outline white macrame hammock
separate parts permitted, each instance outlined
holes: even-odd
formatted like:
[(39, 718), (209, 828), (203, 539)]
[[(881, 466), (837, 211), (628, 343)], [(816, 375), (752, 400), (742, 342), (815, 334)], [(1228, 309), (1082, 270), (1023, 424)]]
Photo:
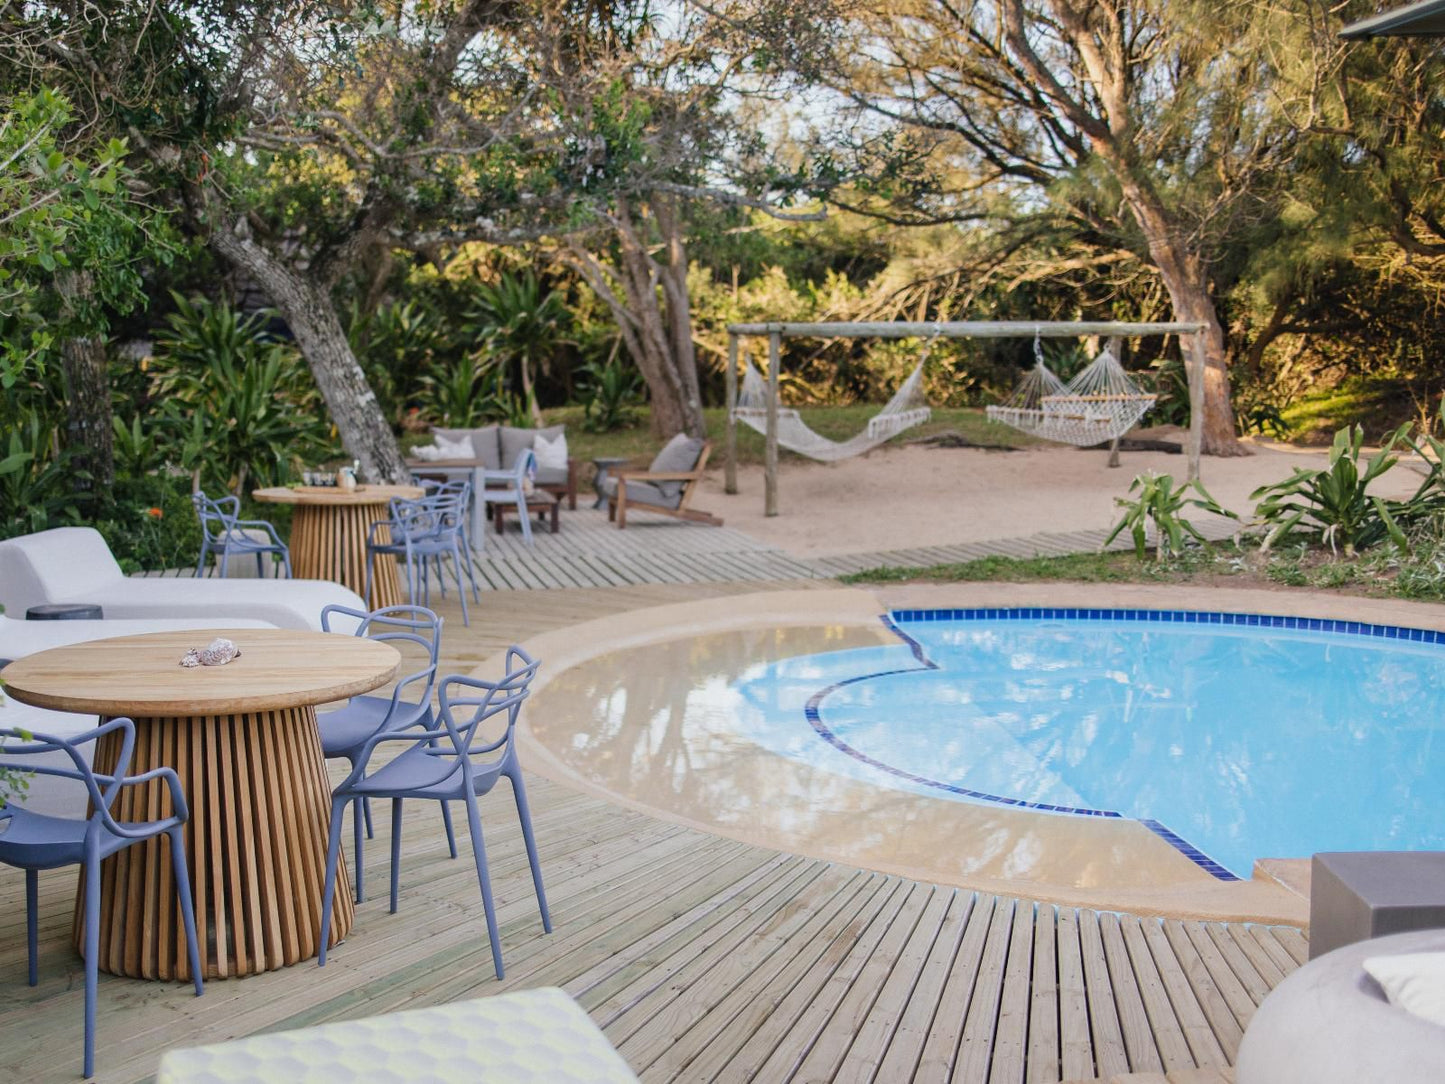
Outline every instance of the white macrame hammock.
[(1111, 349), (1106, 348), (1065, 386), (1046, 366), (1038, 339), (1034, 340), (1036, 363), (1005, 403), (987, 407), (986, 414), (992, 420), (1047, 440), (1086, 447), (1114, 440), (1133, 428), (1155, 403), (1157, 395), (1143, 392), (1130, 378)]
[[(923, 367), (928, 353), (926, 348), (914, 370), (880, 412), (870, 419), (865, 430), (844, 441), (834, 441), (815, 432), (803, 421), (796, 409), (778, 407), (777, 411), (778, 443), (787, 449), (818, 461), (832, 462), (862, 454), (884, 443), (896, 435), (929, 419), (932, 411), (925, 405), (910, 405), (920, 402)], [(747, 358), (745, 362), (743, 380), (732, 416), (762, 434), (766, 435), (769, 395), (768, 383)]]

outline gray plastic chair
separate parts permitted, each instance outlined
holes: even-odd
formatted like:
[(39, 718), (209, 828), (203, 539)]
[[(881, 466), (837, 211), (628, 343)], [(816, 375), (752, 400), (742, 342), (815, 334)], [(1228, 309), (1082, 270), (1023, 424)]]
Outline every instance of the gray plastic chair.
[[(451, 556), (465, 625), (470, 626), (466, 595), (461, 579), (462, 558), (461, 523), (466, 516), (455, 514), (456, 497), (435, 496), (416, 500), (391, 499), (389, 506), (390, 519), (373, 523), (368, 533), (367, 550), (367, 569), (363, 597), (369, 599), (377, 555), (403, 558), (406, 565), (408, 600), (413, 606), (429, 604), (429, 583), (426, 573), (428, 559)], [(390, 542), (382, 542), (378, 536), (382, 529), (387, 529)]]
[[(386, 607), (369, 613), (335, 605), (324, 608), (320, 618), (323, 631), (330, 633), (333, 614), (357, 623), (353, 635), (395, 644), (412, 643), (428, 653), (428, 665), (397, 680), (389, 696), (364, 695), (353, 697), (340, 709), (318, 713), (317, 722), (324, 757), (347, 759), (355, 770), (357, 759), (369, 739), (378, 734), (400, 732), (415, 727), (428, 731), (434, 724), (430, 702), (435, 683), (443, 618), (427, 608), (407, 606)], [(367, 838), (374, 836), (369, 801), (363, 798), (353, 805), (355, 898), (358, 903), (363, 901), (363, 819)], [(451, 856), (458, 857), (449, 806), (442, 802), (442, 814)]]
[[(441, 726), (425, 733), (379, 734), (369, 740), (357, 760), (356, 769), (334, 790), (323, 898), (320, 965), (325, 965), (339, 858), (341, 825), (346, 805), (362, 797), (392, 798), (391, 912), (397, 911), (403, 800), (407, 798), (465, 802), (496, 976), (505, 977), (477, 800), (504, 777), (510, 780), (545, 932), (552, 930), (523, 779), (514, 744), (515, 723), (539, 664), (515, 645), (507, 651), (506, 676), (496, 683), (455, 675), (441, 680), (439, 697)], [(410, 747), (368, 775), (371, 755), (383, 742), (409, 741)], [(486, 723), (501, 724), (501, 735), (491, 740), (481, 732)]]
[(537, 471), (535, 453), (529, 449), (524, 449), (518, 455), (510, 469), (479, 471), (483, 488), (477, 495), (477, 500), (486, 504), (508, 504), (517, 506), (517, 515), (521, 525), (525, 543), (530, 546), (534, 543), (526, 502), (529, 483), (535, 478)]
[[(255, 555), (258, 579), (264, 575), (263, 554), (275, 554), (280, 557), (288, 579), (292, 577), (289, 550), (270, 523), (262, 520), (239, 520), (240, 501), (235, 495), (213, 500), (197, 489), (191, 496), (201, 525), (202, 543), (195, 576), (200, 577), (205, 570), (208, 554), (219, 555), (219, 572), (222, 579), (226, 577), (229, 556), (234, 553), (242, 556)], [(245, 529), (261, 530), (267, 537), (265, 542), (247, 535)]]
[[(413, 475), (413, 481), (427, 489), (427, 498), (436, 501), (440, 510), (449, 523), (454, 522), (459, 532), (463, 554), (467, 557), (463, 563), (470, 586), (474, 602), (480, 603), (480, 595), (471, 558), (473, 541), (468, 527), (472, 501), (472, 484), (469, 478), (444, 481), (433, 479), (419, 479)], [(442, 561), (443, 554), (437, 553), (433, 559), (443, 599), (447, 596)], [(424, 566), (423, 600), (429, 602), (429, 577)]]
[[(73, 769), (41, 764), (27, 771), (81, 782), (87, 788), (93, 811), (83, 820), (27, 812), (23, 805), (11, 803), (0, 809), (0, 862), (26, 871), (26, 918), (29, 985), (38, 985), (38, 871), (72, 865), (83, 866), (85, 883), (84, 924), (85, 998), (84, 1076), (93, 1076), (99, 946), (101, 861), (126, 848), (164, 834), (170, 838), (174, 877), (182, 910), (190, 965), (197, 997), (204, 992), (182, 825), (188, 820), (188, 807), (176, 772), (165, 766), (132, 776), (126, 775), (135, 744), (135, 724), (128, 718), (116, 718), (74, 740), (11, 729), (0, 729), (0, 741), (13, 738), (23, 744), (3, 746), (6, 758), (62, 752), (76, 765)], [(169, 791), (173, 814), (154, 822), (117, 822), (109, 810), (123, 788), (163, 779)], [(122, 746), (114, 775), (96, 774), (76, 747), (117, 731), (122, 732)]]

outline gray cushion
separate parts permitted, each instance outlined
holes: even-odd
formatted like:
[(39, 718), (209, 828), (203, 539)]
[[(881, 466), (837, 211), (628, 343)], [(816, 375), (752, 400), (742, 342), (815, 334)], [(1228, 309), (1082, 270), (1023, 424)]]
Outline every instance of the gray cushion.
[(1256, 1010), (1239, 1048), (1236, 1071), (1238, 1084), (1363, 1084), (1368, 1081), (1395, 1084), (1428, 1084), (1441, 1080), (1441, 1068), (1445, 1063), (1445, 1029), (1392, 1006), (1377, 983), (1361, 967), (1365, 957), (1445, 950), (1445, 929), (1398, 934), (1347, 945), (1310, 961), (1287, 976)]
[(540, 429), (500, 427), (500, 453), (503, 469), (510, 469), (522, 451), (532, 449), (535, 437), (539, 433), (550, 439), (554, 439), (565, 431), (565, 425), (555, 425)]
[[(629, 504), (642, 504), (674, 509), (680, 504), (681, 492), (666, 494), (657, 484), (641, 481), (627, 482), (626, 496)], [(610, 499), (615, 498), (617, 491), (617, 478), (608, 478), (603, 481), (602, 488), (603, 494)]]
[(498, 434), (500, 427), (494, 424), (486, 427), (467, 429), (433, 428), (432, 433), (453, 441), (469, 439), (473, 445), (475, 457), (484, 469), (493, 470), (501, 468), (502, 462), (500, 455)]
[[(692, 438), (682, 432), (673, 437), (654, 459), (649, 468), (649, 472), (661, 472), (670, 473), (691, 471), (695, 468), (704, 444), (702, 440)], [(656, 482), (657, 487), (675, 503), (680, 496), (684, 483), (677, 481)]]
[(567, 485), (569, 470), (556, 468), (539, 468), (534, 481), (539, 485)]

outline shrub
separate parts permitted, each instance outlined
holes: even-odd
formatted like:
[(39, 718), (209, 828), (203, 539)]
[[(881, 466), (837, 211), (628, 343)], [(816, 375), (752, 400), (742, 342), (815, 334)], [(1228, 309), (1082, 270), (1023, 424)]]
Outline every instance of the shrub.
[[(1136, 477), (1128, 492), (1140, 494), (1137, 499), (1116, 498), (1114, 503), (1124, 509), (1124, 514), (1105, 540), (1101, 548), (1106, 547), (1126, 529), (1131, 532), (1137, 556), (1142, 560), (1147, 554), (1147, 528), (1152, 525), (1156, 536), (1156, 558), (1162, 559), (1185, 552), (1186, 535), (1202, 543), (1207, 541), (1200, 531), (1180, 514), (1185, 507), (1193, 507), (1233, 519), (1239, 518), (1218, 504), (1198, 480), (1182, 484), (1176, 488), (1171, 475), (1149, 472)], [(1197, 493), (1196, 497), (1186, 496), (1191, 489)]]

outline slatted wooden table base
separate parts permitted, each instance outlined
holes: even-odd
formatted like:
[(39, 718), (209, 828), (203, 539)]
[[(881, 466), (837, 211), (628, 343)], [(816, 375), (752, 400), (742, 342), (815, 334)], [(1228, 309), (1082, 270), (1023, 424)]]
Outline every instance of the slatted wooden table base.
[[(291, 547), (293, 573), (297, 578), (324, 579), (340, 583), (361, 595), (365, 596), (367, 538), (372, 524), (387, 520), (387, 503), (377, 504), (325, 505), (297, 504), (292, 524)], [(375, 559), (373, 580), (368, 604), (373, 609), (405, 603), (396, 558), (379, 554)]]
[[(242, 714), (138, 719), (131, 774), (162, 766), (175, 768), (191, 808), (185, 836), (203, 968), (207, 979), (244, 976), (290, 965), (318, 955), (330, 794), (312, 706)], [(185, 980), (190, 978), (183, 923), (173, 880), (169, 841), (164, 836), (124, 850), (102, 863), (100, 969), (116, 974), (148, 979)], [(118, 820), (156, 820), (171, 814), (169, 790), (158, 781), (124, 789), (112, 809)], [(353, 924), (354, 908), (343, 859), (338, 878), (331, 944), (345, 937)], [(112, 772), (120, 752), (121, 734), (102, 736), (94, 755), (97, 772)], [(77, 951), (84, 945), (78, 916), (73, 933)], [(84, 877), (76, 899), (83, 901)]]

